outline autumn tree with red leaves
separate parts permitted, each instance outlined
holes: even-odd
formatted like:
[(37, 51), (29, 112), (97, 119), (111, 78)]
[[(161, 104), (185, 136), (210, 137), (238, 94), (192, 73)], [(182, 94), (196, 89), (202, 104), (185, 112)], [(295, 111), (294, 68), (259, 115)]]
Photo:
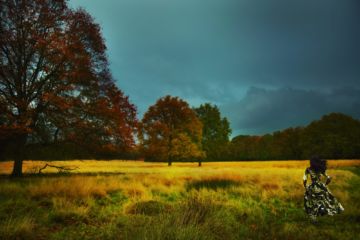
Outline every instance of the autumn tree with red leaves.
[(202, 124), (193, 111), (186, 102), (176, 97), (166, 96), (157, 101), (155, 105), (151, 106), (145, 114), (141, 123), (139, 139), (146, 159), (157, 161), (167, 161), (170, 167), (173, 161), (184, 161), (195, 160), (199, 161), (205, 157), (204, 153), (201, 146), (202, 134)]
[(17, 152), (14, 156), (13, 176), (21, 176), (25, 145), (30, 141), (39, 141), (50, 136), (53, 141), (71, 141), (77, 144), (84, 145), (96, 151), (122, 151), (132, 147), (134, 140), (133, 136), (136, 125), (136, 110), (134, 105), (130, 104), (128, 98), (117, 88), (109, 71), (105, 44), (100, 32), (100, 28), (86, 11), (82, 9), (75, 10), (68, 8), (66, 0), (0, 0), (0, 141), (10, 143), (15, 146)]

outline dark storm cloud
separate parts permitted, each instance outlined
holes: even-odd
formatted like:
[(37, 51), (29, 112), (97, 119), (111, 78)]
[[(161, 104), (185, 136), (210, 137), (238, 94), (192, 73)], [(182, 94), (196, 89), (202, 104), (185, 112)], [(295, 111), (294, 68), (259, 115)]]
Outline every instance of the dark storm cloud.
[[(316, 106), (321, 103), (322, 109), (333, 109), (335, 103), (337, 111), (359, 113), (348, 109), (349, 101), (346, 97), (336, 98), (338, 102), (329, 102), (329, 92), (339, 89), (360, 89), (360, 0), (303, 0), (141, 0), (104, 0), (100, 1), (70, 0), (71, 5), (83, 7), (90, 12), (101, 25), (107, 43), (112, 72), (120, 87), (139, 108), (140, 115), (159, 98), (167, 94), (179, 96), (187, 100), (190, 104), (195, 105), (205, 102), (210, 102), (227, 107), (222, 110), (224, 114), (242, 115), (242, 120), (232, 116), (234, 132), (258, 133), (297, 123), (284, 116), (283, 124), (275, 125), (282, 114), (297, 115), (297, 103), (301, 101), (301, 96), (311, 106)], [(249, 104), (254, 89), (261, 89), (268, 94), (280, 97), (288, 87), (298, 98), (292, 100), (293, 107), (288, 105), (286, 112), (275, 106), (276, 102), (273, 98), (269, 106), (261, 104), (251, 104), (253, 110), (246, 113), (254, 117), (254, 121), (249, 117), (245, 121), (244, 112), (236, 103)], [(272, 115), (262, 120), (256, 116), (267, 108), (277, 109), (279, 116)], [(315, 107), (304, 112), (307, 117), (302, 119), (316, 119), (320, 114)], [(248, 121), (257, 123), (262, 129), (250, 125)], [(274, 121), (273, 125), (266, 124)], [(264, 95), (254, 94), (259, 97)]]
[(249, 89), (244, 98), (237, 102), (226, 104), (221, 107), (231, 121), (233, 128), (237, 131), (235, 134), (243, 133), (244, 134), (262, 134), (291, 127), (299, 126), (303, 126), (308, 124), (315, 119), (319, 119), (322, 115), (334, 112), (341, 112), (355, 117), (360, 119), (360, 89), (347, 88), (335, 89), (331, 91), (320, 92), (320, 91), (286, 88), (270, 90), (255, 87)]

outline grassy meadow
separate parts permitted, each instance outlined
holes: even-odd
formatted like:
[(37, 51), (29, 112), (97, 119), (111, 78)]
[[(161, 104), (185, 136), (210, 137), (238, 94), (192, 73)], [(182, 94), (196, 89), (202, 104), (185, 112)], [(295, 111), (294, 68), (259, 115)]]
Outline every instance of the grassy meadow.
[(0, 239), (187, 239), (357, 239), (360, 229), (360, 160), (344, 160), (328, 161), (328, 174), (333, 177), (329, 189), (345, 207), (345, 213), (336, 216), (320, 218), (318, 224), (314, 225), (308, 219), (303, 209), (303, 195), (302, 176), (309, 161), (230, 162), (204, 163), (202, 167), (198, 167), (196, 163), (175, 163), (169, 168), (166, 163), (152, 163), (129, 161), (52, 161), (50, 164), (78, 168), (70, 173), (59, 172), (53, 168), (46, 168), (42, 174), (36, 174), (46, 162), (34, 161), (25, 161), (24, 166), (25, 177), (21, 179), (10, 179), (6, 176), (11, 172), (12, 162), (0, 162)]

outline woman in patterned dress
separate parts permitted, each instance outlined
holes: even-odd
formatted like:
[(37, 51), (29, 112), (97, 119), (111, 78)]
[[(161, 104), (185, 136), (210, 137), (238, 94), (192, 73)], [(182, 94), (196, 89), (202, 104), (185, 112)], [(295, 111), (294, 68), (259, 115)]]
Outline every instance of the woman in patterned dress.
[[(317, 216), (328, 215), (332, 215), (337, 214), (345, 210), (343, 207), (327, 188), (327, 185), (331, 182), (331, 178), (326, 173), (327, 165), (327, 161), (318, 157), (313, 157), (310, 161), (310, 167), (306, 168), (303, 180), (304, 188), (305, 186), (304, 203), (305, 211), (314, 222)], [(311, 179), (311, 184), (307, 186), (307, 180), (309, 174)], [(326, 179), (325, 185), (320, 179), (323, 175)]]

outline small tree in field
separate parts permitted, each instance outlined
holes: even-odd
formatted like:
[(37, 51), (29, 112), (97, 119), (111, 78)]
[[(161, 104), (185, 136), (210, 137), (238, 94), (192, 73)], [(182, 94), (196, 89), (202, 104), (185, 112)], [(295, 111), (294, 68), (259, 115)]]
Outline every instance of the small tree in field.
[(106, 150), (116, 151), (120, 149), (125, 149), (134, 144), (133, 137), (134, 127), (136, 123), (136, 111), (134, 106), (128, 102), (128, 98), (116, 87), (109, 71), (105, 44), (100, 32), (100, 28), (93, 20), (91, 16), (82, 9), (74, 10), (68, 8), (66, 0), (0, 0), (0, 142), (10, 142), (17, 148), (14, 160), (13, 176), (21, 176), (24, 148), (30, 137), (34, 141), (39, 141), (50, 136), (56, 142), (59, 138), (79, 144), (87, 144), (89, 148), (99, 151)]
[(201, 147), (202, 129), (202, 125), (195, 113), (186, 102), (176, 97), (166, 96), (157, 101), (155, 105), (151, 106), (145, 114), (141, 123), (140, 133), (139, 138), (146, 158), (151, 160), (168, 161), (170, 167), (173, 161), (178, 161), (200, 159), (204, 158), (204, 153)]

